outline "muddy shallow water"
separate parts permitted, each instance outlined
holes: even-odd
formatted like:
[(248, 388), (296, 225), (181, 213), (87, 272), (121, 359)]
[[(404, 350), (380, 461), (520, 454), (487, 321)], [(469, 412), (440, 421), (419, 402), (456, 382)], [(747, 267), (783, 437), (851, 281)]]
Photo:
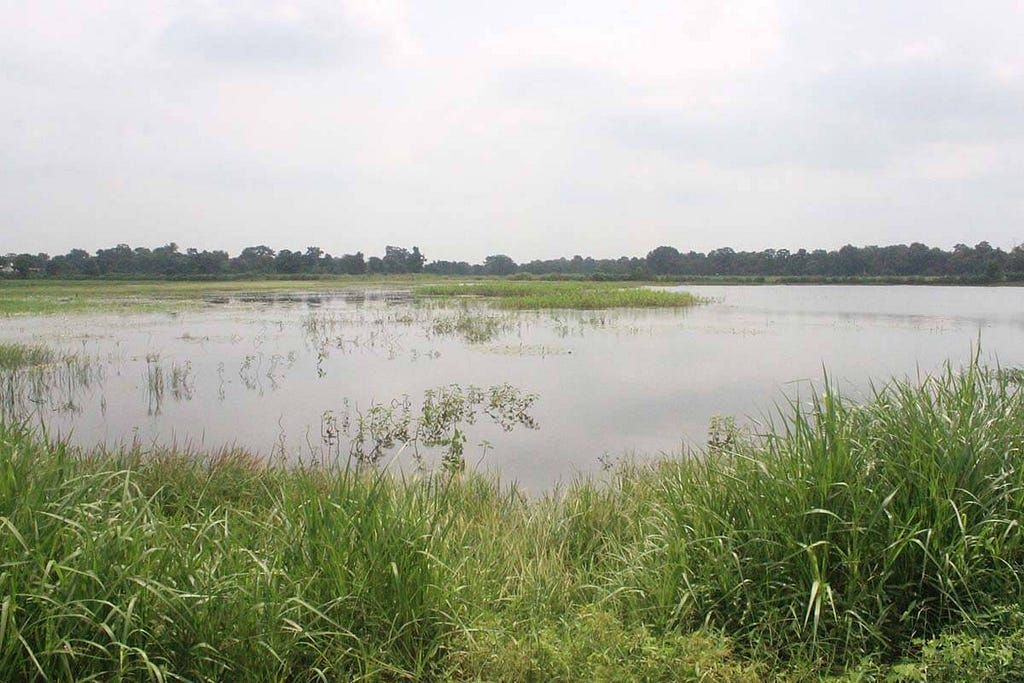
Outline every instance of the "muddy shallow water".
[[(210, 299), (202, 308), (177, 313), (10, 318), (0, 321), (0, 340), (44, 344), (88, 361), (88, 371), (22, 405), (53, 435), (66, 435), (79, 444), (141, 442), (214, 448), (231, 443), (292, 461), (345, 457), (347, 445), (325, 442), (325, 416), (357, 415), (408, 396), (415, 413), (426, 389), (450, 385), (488, 387), (507, 383), (538, 398), (529, 409), (537, 428), (519, 425), (507, 432), (483, 418), (466, 427), (465, 457), (469, 465), (492, 469), (532, 490), (545, 489), (577, 472), (597, 472), (607, 461), (629, 454), (655, 454), (703, 444), (712, 415), (733, 415), (753, 428), (786, 397), (808, 396), (825, 372), (853, 396), (893, 376), (932, 372), (947, 360), (963, 364), (980, 342), (982, 358), (1006, 365), (1024, 365), (1024, 289), (919, 287), (688, 287), (684, 288), (712, 300), (711, 304), (683, 310), (499, 312), (477, 305), (418, 305), (402, 292), (261, 296), (233, 295)], [(408, 449), (396, 461), (408, 465)]]

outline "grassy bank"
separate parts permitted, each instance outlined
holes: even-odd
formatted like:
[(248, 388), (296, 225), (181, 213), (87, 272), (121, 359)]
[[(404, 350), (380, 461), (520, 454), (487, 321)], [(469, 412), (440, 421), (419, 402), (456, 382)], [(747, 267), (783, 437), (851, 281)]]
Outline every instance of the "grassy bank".
[(436, 284), (419, 287), (414, 291), (417, 296), (424, 297), (483, 299), (498, 308), (520, 310), (565, 309), (591, 310), (615, 308), (675, 308), (692, 306), (701, 303), (700, 299), (689, 293), (644, 288), (642, 283), (567, 281), (524, 281), (494, 280), (485, 282)]
[(1020, 607), (1024, 561), (1024, 399), (1012, 373), (994, 373), (976, 365), (922, 382), (889, 384), (867, 403), (852, 405), (831, 389), (806, 406), (785, 408), (770, 436), (753, 439), (723, 423), (714, 430), (706, 453), (650, 465), (624, 464), (599, 483), (581, 480), (546, 498), (533, 500), (478, 476), (398, 478), (373, 471), (284, 469), (264, 466), (243, 453), (73, 453), (12, 425), (0, 426), (0, 680), (13, 680), (530, 680), (764, 681), (817, 679), (926, 681), (1019, 680), (1024, 670), (1024, 611)]

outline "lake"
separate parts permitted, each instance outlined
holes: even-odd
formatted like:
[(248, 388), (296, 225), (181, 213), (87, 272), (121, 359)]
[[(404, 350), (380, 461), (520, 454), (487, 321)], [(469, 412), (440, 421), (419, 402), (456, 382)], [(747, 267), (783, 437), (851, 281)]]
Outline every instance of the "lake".
[[(484, 304), (418, 303), (398, 290), (210, 297), (200, 308), (170, 313), (17, 317), (0, 320), (0, 341), (43, 344), (76, 357), (76, 367), (46, 379), (5, 386), (4, 410), (40, 421), (51, 436), (64, 436), (81, 445), (138, 443), (213, 449), (232, 444), (291, 462), (347, 458), (352, 438), (337, 434), (338, 425), (371, 416), (374, 405), (401, 412), (405, 400), (415, 416), (427, 390), (454, 385), (484, 389), (505, 384), (536, 398), (528, 410), (535, 424), (495, 425), (481, 409), (474, 424), (465, 425), (465, 458), (470, 466), (491, 470), (531, 491), (542, 491), (579, 473), (595, 473), (617, 458), (679, 452), (705, 444), (710, 419), (727, 414), (756, 432), (778, 404), (807, 398), (827, 373), (849, 396), (861, 396), (875, 382), (932, 372), (947, 361), (962, 365), (979, 346), (982, 359), (1007, 366), (1024, 364), (1024, 290), (1016, 288), (823, 286), (681, 286), (710, 301), (707, 305), (675, 310), (505, 312), (488, 309)], [(395, 447), (382, 460), (410, 468), (412, 450)], [(421, 452), (428, 467), (437, 461), (436, 448)]]

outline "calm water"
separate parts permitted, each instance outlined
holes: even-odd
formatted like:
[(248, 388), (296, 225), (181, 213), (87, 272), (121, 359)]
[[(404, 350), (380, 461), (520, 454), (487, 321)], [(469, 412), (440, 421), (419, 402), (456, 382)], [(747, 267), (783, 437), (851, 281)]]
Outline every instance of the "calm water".
[[(68, 435), (80, 444), (142, 442), (211, 448), (234, 444), (296, 460), (330, 457), (321, 437), (324, 411), (351, 414), (407, 396), (416, 407), (425, 390), (449, 384), (488, 386), (506, 383), (539, 396), (531, 411), (538, 428), (505, 432), (482, 419), (468, 429), (467, 461), (538, 491), (578, 472), (596, 472), (604, 461), (628, 454), (672, 453), (704, 443), (710, 417), (729, 414), (754, 426), (785, 397), (807, 396), (826, 371), (852, 395), (892, 376), (932, 372), (948, 359), (960, 365), (980, 342), (983, 357), (1007, 365), (1024, 364), (1024, 289), (991, 288), (791, 286), (787, 287), (685, 287), (715, 303), (682, 311), (556, 312), (502, 313), (474, 307), (469, 310), (416, 306), (397, 293), (359, 295), (211, 300), (203, 309), (174, 314), (114, 315), (7, 319), (0, 322), (0, 340), (44, 343), (91, 360), (90, 379), (55, 390), (30, 408), (52, 434)], [(153, 391), (154, 373), (163, 378), (163, 391)]]

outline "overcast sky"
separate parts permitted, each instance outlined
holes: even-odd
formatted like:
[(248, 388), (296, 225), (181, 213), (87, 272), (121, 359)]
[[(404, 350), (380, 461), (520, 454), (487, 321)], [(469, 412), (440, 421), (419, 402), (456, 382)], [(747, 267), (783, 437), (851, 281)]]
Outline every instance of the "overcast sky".
[(380, 254), (386, 245), (419, 246), (429, 259), (481, 261), (487, 254), (506, 253), (518, 261), (578, 254), (602, 257), (641, 255), (663, 243), (684, 250), (789, 248), (920, 242), (945, 247), (984, 240), (1007, 249), (1024, 240), (1024, 2), (734, 0), (661, 2), (421, 0), (321, 0), (306, 2), (197, 2), (0, 0), (0, 252), (93, 250), (122, 242), (150, 248), (168, 243), (235, 252), (248, 245)]

